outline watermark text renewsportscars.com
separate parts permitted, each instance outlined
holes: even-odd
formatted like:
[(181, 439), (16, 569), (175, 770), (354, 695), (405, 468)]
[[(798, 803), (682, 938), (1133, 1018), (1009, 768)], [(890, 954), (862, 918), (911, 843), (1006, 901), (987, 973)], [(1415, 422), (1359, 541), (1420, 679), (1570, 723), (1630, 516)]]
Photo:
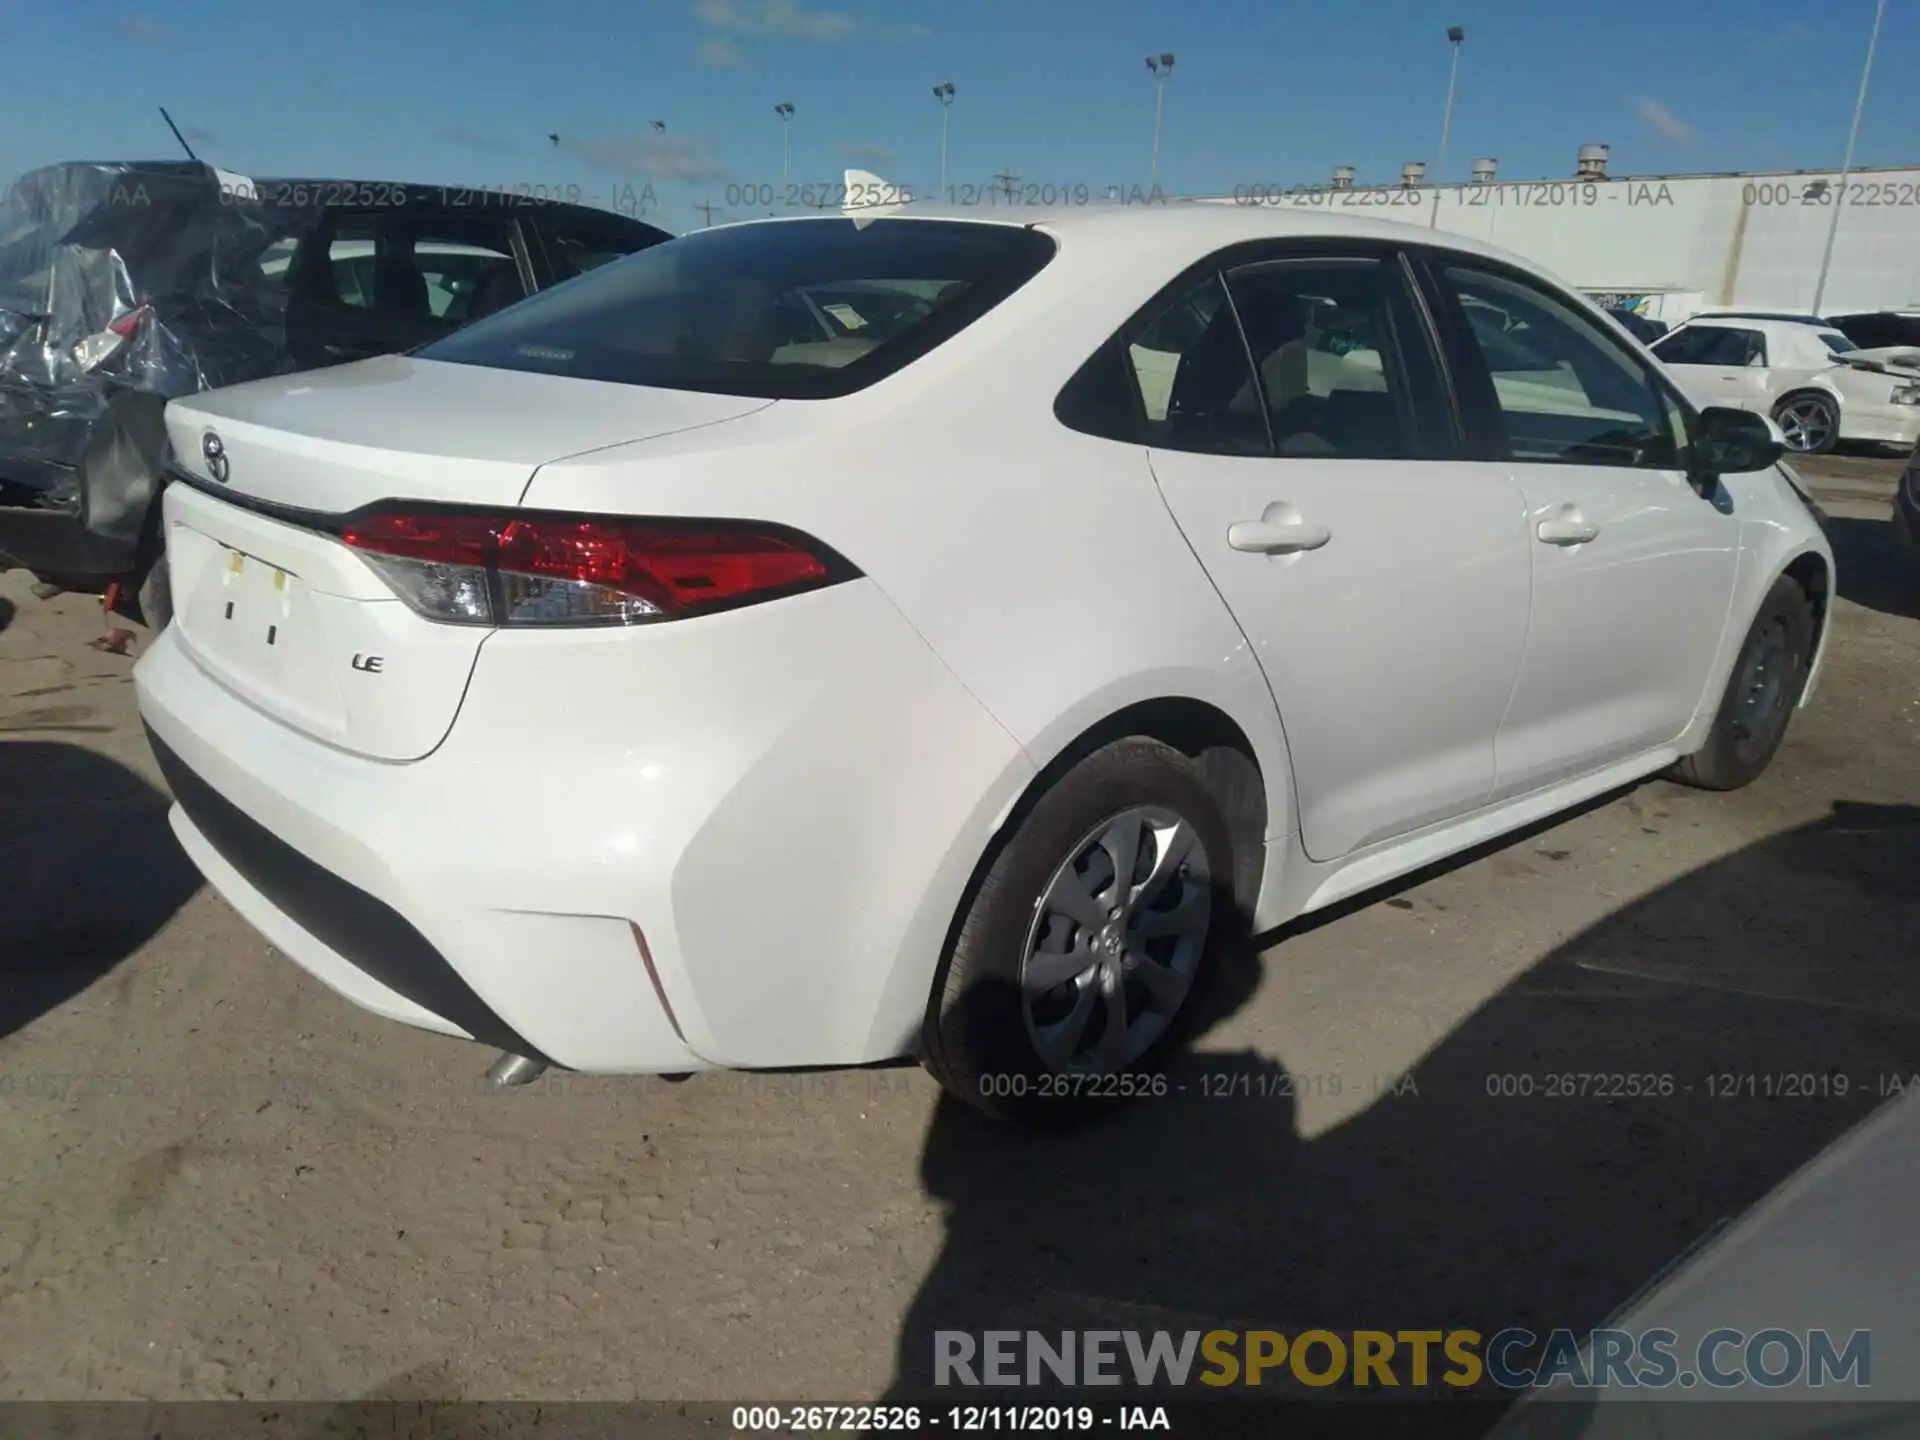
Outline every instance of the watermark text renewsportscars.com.
[(1468, 1329), (1332, 1330), (1086, 1331), (940, 1330), (933, 1334), (935, 1385), (942, 1387), (1098, 1387), (1247, 1389), (1269, 1384), (1364, 1389), (1525, 1389), (1565, 1383), (1579, 1388), (1769, 1390), (1799, 1385), (1815, 1389), (1868, 1388), (1871, 1384), (1871, 1333), (1860, 1329), (1841, 1335), (1822, 1329), (1714, 1329), (1688, 1344), (1673, 1329), (1596, 1329), (1585, 1339), (1569, 1328), (1540, 1333), (1511, 1326), (1489, 1335)]

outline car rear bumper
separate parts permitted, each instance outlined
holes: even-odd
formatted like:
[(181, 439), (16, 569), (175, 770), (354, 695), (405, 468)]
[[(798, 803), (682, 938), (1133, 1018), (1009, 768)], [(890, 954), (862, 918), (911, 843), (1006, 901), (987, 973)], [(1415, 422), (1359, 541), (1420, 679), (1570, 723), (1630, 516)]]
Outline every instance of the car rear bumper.
[(947, 925), (994, 824), (1033, 773), (1023, 752), (947, 671), (871, 582), (856, 581), (727, 615), (630, 631), (491, 635), (448, 739), (424, 760), (393, 764), (348, 754), (261, 713), (210, 678), (173, 625), (157, 637), (135, 671), (141, 711), (175, 794), (174, 829), (211, 884), (280, 951), (351, 1001), (390, 1018), (589, 1071), (615, 1074), (865, 1062), (902, 1054), (918, 1030)]

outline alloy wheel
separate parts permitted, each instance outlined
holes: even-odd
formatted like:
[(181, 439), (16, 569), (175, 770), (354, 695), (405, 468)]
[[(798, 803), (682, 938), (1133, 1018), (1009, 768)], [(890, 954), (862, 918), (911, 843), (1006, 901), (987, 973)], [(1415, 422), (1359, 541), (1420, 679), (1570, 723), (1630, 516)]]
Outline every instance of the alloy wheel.
[(1782, 407), (1776, 417), (1788, 449), (1798, 453), (1806, 453), (1820, 449), (1832, 438), (1835, 422), (1830, 405), (1819, 397), (1806, 396)]

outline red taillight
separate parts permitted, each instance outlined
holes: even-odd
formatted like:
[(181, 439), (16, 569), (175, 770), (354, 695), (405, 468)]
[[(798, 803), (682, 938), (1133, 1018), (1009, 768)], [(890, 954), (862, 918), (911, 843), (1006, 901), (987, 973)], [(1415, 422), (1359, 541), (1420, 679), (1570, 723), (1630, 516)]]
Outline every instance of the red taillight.
[(119, 354), (128, 341), (135, 337), (152, 312), (150, 306), (143, 305), (110, 322), (106, 328), (83, 338), (69, 348), (69, 356), (82, 372), (91, 372)]
[(151, 313), (151, 305), (142, 305), (108, 324), (107, 330), (125, 339), (133, 336)]
[(357, 551), (420, 613), (436, 620), (493, 624), (638, 623), (732, 607), (827, 582), (846, 572), (844, 562), (805, 537), (769, 527), (721, 522), (666, 522), (620, 518), (399, 509), (374, 512), (347, 523), (340, 538)]

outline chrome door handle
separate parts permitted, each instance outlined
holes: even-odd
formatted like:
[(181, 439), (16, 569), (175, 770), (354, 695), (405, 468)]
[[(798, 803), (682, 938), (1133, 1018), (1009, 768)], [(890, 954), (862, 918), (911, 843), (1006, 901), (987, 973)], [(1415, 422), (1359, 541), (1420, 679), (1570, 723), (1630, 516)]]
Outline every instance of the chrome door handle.
[(1596, 538), (1600, 532), (1600, 526), (1581, 519), (1563, 518), (1540, 521), (1536, 527), (1536, 535), (1543, 542), (1559, 545), (1575, 545), (1588, 542)]
[(1228, 544), (1235, 550), (1254, 553), (1283, 554), (1318, 549), (1330, 541), (1332, 532), (1326, 527), (1295, 522), (1283, 523), (1264, 520), (1234, 522), (1228, 530)]

